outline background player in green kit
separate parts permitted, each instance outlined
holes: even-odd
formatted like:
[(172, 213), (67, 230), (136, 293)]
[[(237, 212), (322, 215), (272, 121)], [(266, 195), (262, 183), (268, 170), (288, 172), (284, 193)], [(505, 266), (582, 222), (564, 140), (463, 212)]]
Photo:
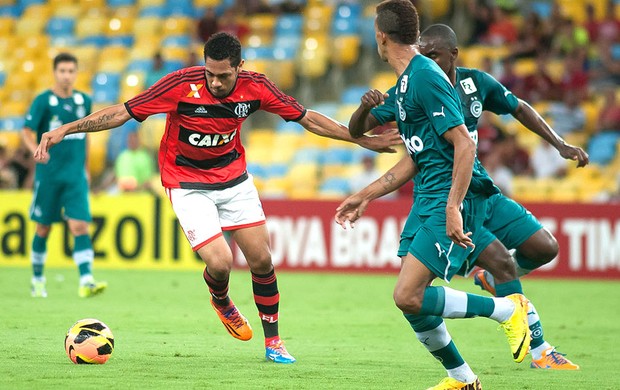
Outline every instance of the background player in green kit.
[[(88, 196), (88, 183), (86, 167), (86, 156), (87, 144), (85, 134), (75, 134), (66, 138), (50, 154), (49, 159), (36, 165), (34, 185), (34, 193), (30, 213), (31, 219), (37, 223), (32, 246), (31, 260), (33, 272), (31, 293), (33, 297), (47, 297), (43, 271), (46, 255), (46, 244), (52, 224), (66, 219), (71, 233), (74, 238), (73, 258), (79, 270), (80, 278), (78, 293), (80, 297), (89, 297), (100, 293), (107, 287), (107, 283), (95, 281), (92, 274), (92, 266), (94, 254), (89, 233), (89, 223), (91, 219)], [(33, 154), (43, 133), (91, 114), (91, 99), (85, 94), (73, 89), (77, 74), (77, 58), (70, 54), (62, 53), (53, 58), (54, 86), (36, 97), (27, 115), (23, 132), (23, 139)]]
[[(558, 255), (558, 245), (554, 236), (524, 207), (500, 193), (490, 197), (482, 238), (469, 258), (468, 267), (463, 270), (464, 274), (470, 273), (474, 263), (488, 271), (478, 271), (475, 276), (476, 283), (496, 296), (503, 296), (513, 293), (510, 282), (553, 260)], [(458, 56), (457, 37), (449, 26), (438, 24), (429, 27), (421, 34), (419, 47), (422, 54), (434, 60), (449, 77), (461, 99), (466, 125), (472, 136), (477, 139), (477, 128), (478, 120), (483, 110), (490, 111), (498, 115), (511, 114), (526, 127), (554, 146), (563, 158), (577, 161), (577, 167), (582, 167), (588, 164), (588, 154), (580, 148), (567, 144), (528, 103), (516, 97), (492, 76), (482, 71), (454, 66)], [(544, 338), (539, 316), (532, 304), (528, 313), (528, 319), (533, 338), (531, 344), (532, 368), (540, 368), (566, 370), (574, 370), (580, 368), (559, 354)], [(514, 258), (504, 256), (501, 244), (506, 248), (515, 249), (516, 275), (511, 272), (512, 268), (506, 262), (512, 262)]]
[[(527, 300), (520, 294), (488, 300), (484, 297), (447, 288), (429, 286), (437, 276), (448, 281), (461, 267), (478, 239), (478, 231), (484, 220), (487, 197), (498, 191), (486, 173), (474, 168), (476, 146), (465, 127), (458, 97), (445, 75), (435, 63), (418, 53), (416, 45), (418, 38), (418, 18), (416, 8), (407, 0), (386, 0), (376, 7), (375, 34), (380, 57), (390, 65), (399, 77), (395, 94), (396, 105), (390, 106), (409, 155), (382, 178), (346, 200), (337, 210), (336, 221), (343, 226), (357, 219), (360, 207), (379, 195), (397, 188), (411, 178), (417, 169), (415, 202), (402, 233), (399, 254), (402, 258), (401, 270), (394, 291), (394, 299), (422, 343), (446, 368), (449, 376), (433, 389), (480, 389), (480, 381), (459, 354), (447, 331), (442, 318), (488, 317), (500, 323), (507, 334), (514, 360), (518, 362), (522, 361), (529, 346), (530, 336), (527, 324)], [(363, 122), (373, 106), (362, 99), (362, 104), (354, 114), (355, 119)], [(364, 132), (350, 127), (351, 135), (360, 137)]]

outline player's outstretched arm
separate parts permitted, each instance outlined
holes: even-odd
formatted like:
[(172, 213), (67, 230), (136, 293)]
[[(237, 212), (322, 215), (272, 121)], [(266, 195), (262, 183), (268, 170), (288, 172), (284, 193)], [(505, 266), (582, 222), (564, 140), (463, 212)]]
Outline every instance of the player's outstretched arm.
[(452, 177), (452, 183), (448, 197), (446, 208), (446, 233), (451, 240), (458, 245), (464, 248), (468, 246), (473, 247), (474, 245), (470, 237), (472, 232), (466, 233), (463, 232), (463, 222), (460, 208), (469, 187), (471, 181), (476, 151), (476, 143), (470, 138), (469, 133), (465, 125), (461, 124), (448, 130), (442, 135), (446, 140), (454, 146), (454, 161)]
[(375, 89), (367, 91), (362, 97), (360, 105), (352, 115), (349, 122), (349, 132), (352, 137), (357, 138), (362, 136), (370, 130), (380, 125), (379, 121), (370, 113), (371, 109), (380, 105), (384, 104), (384, 101), (387, 95)]
[(336, 210), (335, 221), (345, 229), (348, 223), (352, 228), (355, 221), (361, 217), (371, 201), (390, 193), (399, 188), (414, 177), (417, 173), (417, 167), (409, 155), (406, 155), (393, 167), (381, 177), (357, 193), (350, 196), (341, 203)]
[(547, 141), (554, 147), (555, 147), (563, 158), (577, 161), (577, 167), (583, 167), (589, 163), (589, 156), (583, 149), (566, 143), (549, 125), (536, 110), (523, 100), (519, 99), (519, 103), (513, 115), (513, 116), (528, 129)]
[(378, 152), (385, 152), (394, 153), (397, 151), (391, 147), (403, 143), (396, 130), (389, 131), (377, 136), (366, 136), (358, 138), (353, 138), (349, 133), (348, 127), (314, 110), (307, 110), (306, 115), (298, 122), (309, 131), (320, 136), (328, 137), (334, 139), (351, 142), (371, 150)]
[(64, 137), (69, 134), (84, 132), (84, 133), (101, 131), (117, 127), (128, 121), (131, 117), (124, 104), (117, 104), (100, 110), (81, 119), (61, 126), (51, 131), (44, 133), (34, 155), (35, 161), (46, 161), (49, 157), (48, 152), (52, 146), (61, 142)]

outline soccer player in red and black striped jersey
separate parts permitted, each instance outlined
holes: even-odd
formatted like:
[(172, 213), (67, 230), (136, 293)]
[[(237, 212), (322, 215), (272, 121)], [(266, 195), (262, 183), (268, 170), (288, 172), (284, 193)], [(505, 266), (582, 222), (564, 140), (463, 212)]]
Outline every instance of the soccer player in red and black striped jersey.
[(245, 151), (241, 143), (241, 125), (249, 115), (260, 109), (277, 114), (287, 121), (296, 121), (315, 134), (356, 143), (376, 151), (391, 151), (391, 147), (402, 142), (396, 131), (381, 136), (353, 139), (345, 126), (315, 111), (307, 110), (293, 98), (284, 94), (262, 74), (242, 70), (241, 47), (239, 40), (230, 34), (217, 33), (208, 40), (204, 48), (205, 66), (190, 67), (168, 74), (147, 90), (124, 103), (105, 108), (82, 119), (65, 125), (44, 134), (35, 155), (35, 159), (42, 160), (47, 156), (49, 148), (63, 139), (66, 135), (79, 132), (92, 132), (118, 127), (132, 118), (142, 121), (152, 114), (167, 113), (166, 129), (160, 144), (159, 161), (162, 183), (188, 240), (206, 264), (203, 276), (211, 294), (211, 302), (222, 323), (233, 337), (248, 341), (252, 336), (252, 330), (246, 318), (239, 313), (229, 296), (229, 276), (233, 262), (232, 252), (221, 233), (227, 229), (245, 256), (251, 271), (254, 296), (264, 333), (267, 359), (280, 363), (292, 363), (296, 360), (285, 350), (278, 333), (278, 314), (279, 296), (276, 277), (270, 254), (269, 239), (261, 204), (251, 176), (246, 170)]

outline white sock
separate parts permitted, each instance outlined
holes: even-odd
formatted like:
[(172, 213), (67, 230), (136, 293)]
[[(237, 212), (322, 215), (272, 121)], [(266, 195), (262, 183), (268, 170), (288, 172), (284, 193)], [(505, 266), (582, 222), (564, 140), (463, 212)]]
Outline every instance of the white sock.
[(451, 369), (446, 370), (449, 377), (453, 378), (461, 382), (466, 383), (471, 383), (475, 381), (477, 377), (466, 362), (464, 364), (458, 367)]
[(501, 298), (492, 298), (495, 303), (495, 307), (492, 314), (488, 317), (500, 323), (506, 321), (511, 317), (515, 310), (515, 304), (509, 299), (503, 297)]
[(80, 277), (80, 282), (79, 280), (80, 286), (82, 286), (94, 282), (94, 278), (92, 274), (86, 274), (81, 276)]
[(543, 352), (552, 347), (549, 343), (545, 341), (544, 343), (539, 346), (530, 350), (531, 355), (533, 359), (538, 360), (542, 358), (542, 356)]

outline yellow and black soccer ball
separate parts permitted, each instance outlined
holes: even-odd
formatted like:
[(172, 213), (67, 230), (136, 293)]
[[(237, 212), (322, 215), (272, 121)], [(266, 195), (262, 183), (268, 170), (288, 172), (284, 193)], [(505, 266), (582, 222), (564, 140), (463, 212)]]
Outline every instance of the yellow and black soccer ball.
[(68, 331), (65, 338), (65, 349), (69, 358), (73, 363), (80, 364), (103, 364), (109, 359), (114, 349), (114, 337), (108, 326), (104, 323), (96, 319), (89, 318), (77, 321)]

